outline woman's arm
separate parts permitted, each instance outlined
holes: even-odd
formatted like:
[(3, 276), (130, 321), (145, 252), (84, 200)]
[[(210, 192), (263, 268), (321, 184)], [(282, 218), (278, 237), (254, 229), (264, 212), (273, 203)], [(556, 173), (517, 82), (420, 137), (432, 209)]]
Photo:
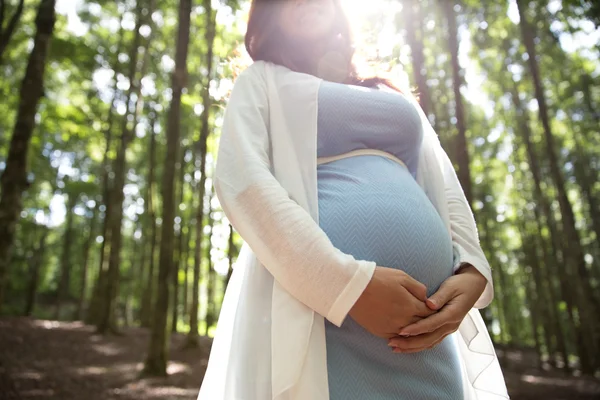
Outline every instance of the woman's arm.
[(455, 256), (454, 272), (456, 273), (461, 267), (471, 265), (485, 277), (487, 284), (483, 292), (474, 305), (475, 308), (483, 308), (490, 304), (493, 298), (493, 284), (491, 268), (480, 245), (476, 223), (472, 212), (451, 161), (441, 145), (438, 137), (415, 97), (408, 95), (420, 116), (424, 133), (424, 144), (422, 154), (424, 158), (419, 161), (425, 164), (437, 164), (440, 170), (430, 169), (433, 165), (423, 165), (431, 176), (427, 176), (423, 179), (429, 180), (430, 187), (432, 178), (436, 186), (432, 191), (436, 191), (438, 195), (434, 197), (436, 201), (445, 201), (449, 219), (451, 235)]
[(370, 281), (376, 266), (374, 262), (358, 260), (337, 249), (307, 211), (290, 198), (288, 193), (272, 174), (269, 154), (271, 150), (268, 129), (269, 112), (266, 82), (262, 65), (254, 65), (240, 75), (236, 81), (225, 113), (214, 179), (215, 190), (223, 210), (233, 226), (250, 246), (259, 260), (282, 286), (296, 298), (335, 324), (340, 326), (348, 313)]

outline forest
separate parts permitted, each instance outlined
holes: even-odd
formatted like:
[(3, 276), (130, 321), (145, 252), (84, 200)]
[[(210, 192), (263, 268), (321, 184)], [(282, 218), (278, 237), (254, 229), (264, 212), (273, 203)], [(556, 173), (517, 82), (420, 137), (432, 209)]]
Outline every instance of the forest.
[[(224, 109), (236, 75), (250, 62), (243, 45), (250, 0), (0, 0), (0, 399), (196, 399), (225, 289), (243, 240), (228, 222), (211, 185)], [(480, 241), (494, 272), (495, 300), (482, 312), (504, 369), (512, 399), (588, 399), (600, 397), (600, 2), (593, 0), (401, 0), (344, 0), (355, 30), (358, 64), (366, 71), (382, 72), (411, 86), (450, 156), (478, 224)]]

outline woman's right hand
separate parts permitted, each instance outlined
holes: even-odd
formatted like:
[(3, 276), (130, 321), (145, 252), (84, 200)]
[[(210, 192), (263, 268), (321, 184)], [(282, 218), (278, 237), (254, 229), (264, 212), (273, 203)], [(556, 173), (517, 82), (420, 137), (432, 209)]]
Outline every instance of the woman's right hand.
[(397, 336), (398, 332), (405, 326), (436, 313), (426, 305), (426, 287), (403, 271), (396, 269), (377, 266), (371, 280), (348, 314), (355, 320), (355, 321), (372, 334), (387, 339)]

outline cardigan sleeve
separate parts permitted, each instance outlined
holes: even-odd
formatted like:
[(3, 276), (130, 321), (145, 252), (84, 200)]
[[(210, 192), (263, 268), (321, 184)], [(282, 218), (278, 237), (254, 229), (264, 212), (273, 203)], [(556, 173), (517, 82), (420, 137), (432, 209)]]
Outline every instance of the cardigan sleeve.
[(255, 64), (243, 72), (236, 80), (225, 112), (215, 170), (214, 183), (215, 191), (224, 212), (232, 225), (249, 245), (258, 259), (281, 286), (297, 299), (338, 326), (342, 324), (346, 316), (371, 279), (376, 266), (374, 262), (358, 260), (334, 247), (325, 233), (306, 210), (293, 200), (273, 174), (270, 160), (269, 119), (269, 103), (265, 71)]
[(454, 272), (464, 264), (471, 264), (486, 278), (487, 283), (483, 293), (474, 305), (475, 308), (483, 308), (488, 306), (491, 302), (493, 298), (493, 282), (491, 268), (483, 251), (480, 245), (477, 226), (472, 212), (453, 166), (447, 154), (439, 144), (438, 152), (438, 158), (441, 161), (450, 223), (450, 227), (454, 250), (457, 256), (457, 262), (455, 263)]

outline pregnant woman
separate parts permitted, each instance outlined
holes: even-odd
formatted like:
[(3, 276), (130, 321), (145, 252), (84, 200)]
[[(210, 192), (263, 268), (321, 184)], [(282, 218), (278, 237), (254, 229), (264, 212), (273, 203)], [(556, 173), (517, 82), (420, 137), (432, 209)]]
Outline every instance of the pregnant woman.
[(505, 385), (491, 341), (477, 308), (485, 307), (492, 299), (491, 269), (480, 247), (474, 219), (451, 164), (416, 100), (381, 78), (361, 79), (352, 64), (353, 49), (349, 27), (339, 0), (253, 0), (245, 45), (255, 62), (237, 78), (225, 115), (214, 179), (215, 190), (227, 218), (245, 240), (225, 296), (207, 369), (198, 398), (202, 400), (460, 400), (508, 399)]

